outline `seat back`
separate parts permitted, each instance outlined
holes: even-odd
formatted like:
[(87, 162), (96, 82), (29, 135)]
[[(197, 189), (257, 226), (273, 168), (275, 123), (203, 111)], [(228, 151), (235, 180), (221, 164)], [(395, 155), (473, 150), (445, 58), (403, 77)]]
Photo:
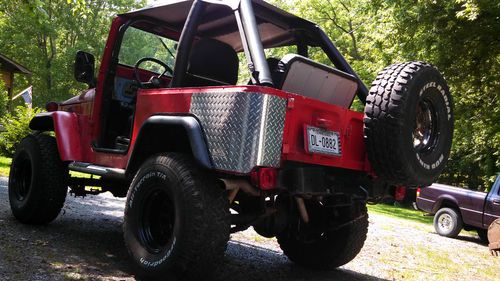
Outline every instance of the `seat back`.
[(324, 102), (337, 105), (345, 108), (349, 108), (353, 100), (358, 88), (358, 83), (356, 77), (325, 65), (321, 64), (299, 55), (291, 54), (287, 54), (280, 62), (278, 68), (279, 72), (283, 73), (283, 77), (281, 82), (278, 87), (285, 91), (316, 99)]
[(191, 51), (188, 67), (188, 72), (186, 86), (206, 86), (229, 85), (236, 85), (238, 78), (239, 59), (234, 49), (230, 46), (222, 42), (213, 39), (205, 38), (195, 43)]

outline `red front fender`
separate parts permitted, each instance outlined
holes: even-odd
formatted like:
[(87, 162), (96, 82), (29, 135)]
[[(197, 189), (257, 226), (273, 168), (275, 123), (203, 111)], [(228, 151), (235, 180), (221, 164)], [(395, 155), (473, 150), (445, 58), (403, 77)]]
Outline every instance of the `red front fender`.
[(37, 114), (30, 122), (29, 126), (31, 130), (46, 131), (54, 131), (56, 136), (57, 143), (60, 156), (62, 161), (74, 161), (82, 159), (82, 153), (80, 140), (78, 119), (76, 114), (62, 111), (55, 111), (53, 112), (46, 112)]

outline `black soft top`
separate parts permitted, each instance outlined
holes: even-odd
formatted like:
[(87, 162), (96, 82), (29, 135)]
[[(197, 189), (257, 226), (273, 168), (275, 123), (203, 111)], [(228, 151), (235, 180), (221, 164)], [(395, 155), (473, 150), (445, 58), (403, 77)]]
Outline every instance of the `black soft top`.
[[(256, 19), (261, 38), (264, 48), (268, 48), (292, 45), (300, 43), (316, 46), (317, 44), (311, 32), (307, 32), (317, 27), (314, 23), (298, 17), (261, 0), (252, 0)], [(239, 8), (240, 0), (200, 0), (209, 3), (207, 7), (198, 30), (198, 36), (213, 38), (226, 43), (233, 47), (237, 51), (242, 51), (242, 44), (240, 35), (237, 26), (234, 11)], [(145, 17), (154, 19), (163, 22), (175, 31), (180, 33), (188, 16), (193, 0), (166, 0), (149, 6), (145, 8), (133, 11), (120, 15), (129, 18)]]

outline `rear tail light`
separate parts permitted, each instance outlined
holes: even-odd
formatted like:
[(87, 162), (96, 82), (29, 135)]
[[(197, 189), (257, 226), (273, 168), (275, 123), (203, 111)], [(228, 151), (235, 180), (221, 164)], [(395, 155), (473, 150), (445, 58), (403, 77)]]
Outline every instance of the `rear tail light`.
[(252, 171), (251, 174), (251, 178), (252, 184), (256, 186), (262, 190), (270, 190), (275, 188), (277, 184), (278, 173), (277, 169), (271, 168), (256, 168), (258, 169)]
[(416, 197), (419, 197), (420, 195), (421, 188), (419, 186), (416, 191)]
[(404, 186), (397, 186), (395, 190), (395, 200), (398, 201), (403, 201), (406, 195), (406, 187)]

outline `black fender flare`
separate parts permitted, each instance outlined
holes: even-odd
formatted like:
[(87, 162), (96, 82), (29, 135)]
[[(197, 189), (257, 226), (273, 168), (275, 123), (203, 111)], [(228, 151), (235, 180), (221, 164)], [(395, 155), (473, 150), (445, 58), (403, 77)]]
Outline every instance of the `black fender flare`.
[[(162, 127), (164, 126), (172, 128), (173, 127), (182, 127), (186, 134), (193, 157), (200, 166), (207, 169), (212, 169), (213, 167), (206, 140), (200, 123), (194, 116), (188, 115), (153, 115), (147, 119), (142, 125), (138, 133), (130, 159), (127, 170), (132, 169), (138, 165), (137, 161), (141, 159), (141, 155), (136, 155), (141, 153), (141, 149), (139, 146), (143, 143), (144, 139), (148, 137), (147, 129), (156, 126)], [(166, 150), (161, 150), (159, 152), (163, 152)]]
[(44, 112), (36, 115), (32, 118), (29, 124), (29, 128), (33, 130), (40, 131), (54, 131), (54, 124), (53, 117), (54, 113), (50, 112)]

